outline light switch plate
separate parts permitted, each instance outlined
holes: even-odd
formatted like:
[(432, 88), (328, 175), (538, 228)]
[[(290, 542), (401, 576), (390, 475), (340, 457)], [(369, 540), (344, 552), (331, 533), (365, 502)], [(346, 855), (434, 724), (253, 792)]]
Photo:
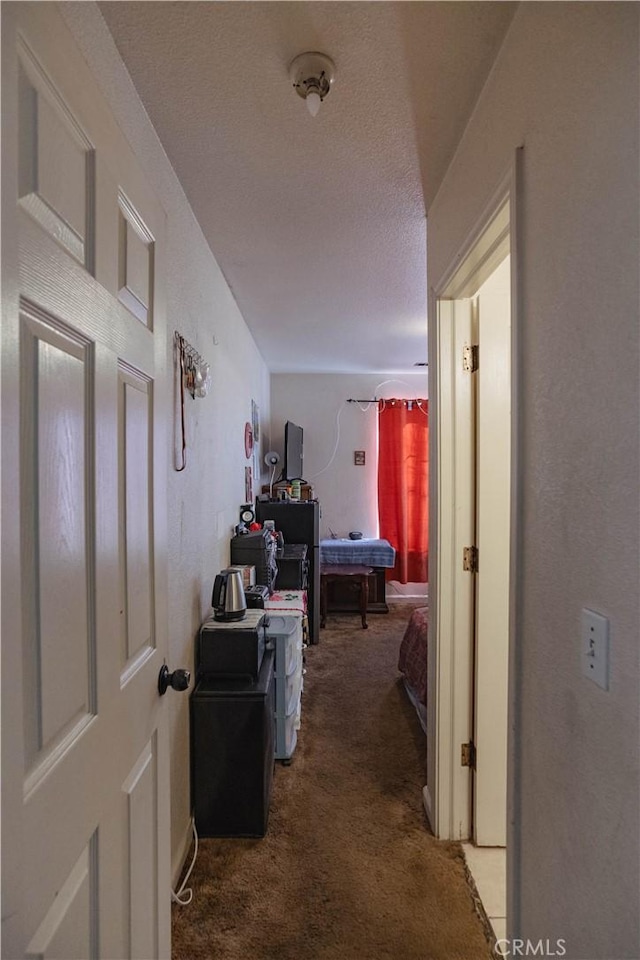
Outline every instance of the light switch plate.
[(609, 622), (607, 618), (589, 609), (582, 609), (581, 647), (581, 658), (583, 674), (605, 690), (609, 690)]

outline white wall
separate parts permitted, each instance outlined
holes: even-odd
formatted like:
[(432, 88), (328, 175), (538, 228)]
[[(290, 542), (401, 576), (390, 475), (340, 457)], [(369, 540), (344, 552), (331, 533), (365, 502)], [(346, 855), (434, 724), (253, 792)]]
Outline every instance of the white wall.
[[(520, 510), (522, 553), (518, 579), (515, 734), (512, 743), (515, 784), (511, 799), (508, 912), (512, 934), (536, 940), (564, 938), (568, 958), (639, 958), (638, 904), (640, 899), (639, 790), (639, 558), (638, 47), (639, 5), (622, 3), (521, 4), (443, 185), (428, 214), (429, 283), (438, 286), (519, 148), (524, 145), (519, 241), (520, 432), (522, 487)], [(608, 693), (581, 676), (580, 665), (580, 613), (588, 606), (611, 618), (611, 679)]]
[[(194, 642), (200, 623), (209, 612), (213, 575), (229, 563), (229, 541), (244, 495), (244, 423), (251, 418), (251, 398), (259, 404), (263, 425), (269, 423), (269, 378), (267, 369), (192, 213), (183, 192), (130, 81), (95, 3), (69, 3), (59, 5), (167, 215), (167, 353), (171, 359), (173, 330), (178, 329), (211, 363), (213, 386), (208, 398), (195, 400), (186, 396), (187, 468), (179, 474), (168, 463), (169, 529), (169, 609), (170, 667), (193, 667)], [(171, 718), (172, 860), (174, 871), (182, 856), (188, 836), (190, 812), (188, 695), (170, 697)]]
[[(330, 536), (332, 530), (338, 537), (346, 537), (351, 530), (358, 530), (368, 537), (378, 537), (377, 494), (377, 406), (349, 404), (348, 399), (427, 397), (427, 373), (393, 374), (273, 374), (271, 380), (271, 445), (282, 455), (285, 420), (297, 422), (304, 430), (304, 477), (311, 483), (322, 507), (321, 537)], [(354, 466), (354, 450), (366, 450), (366, 466)]]

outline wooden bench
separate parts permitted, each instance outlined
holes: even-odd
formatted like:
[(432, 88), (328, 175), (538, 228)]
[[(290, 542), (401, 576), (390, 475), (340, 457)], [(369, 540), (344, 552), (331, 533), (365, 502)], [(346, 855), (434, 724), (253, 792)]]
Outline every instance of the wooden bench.
[(363, 630), (368, 627), (366, 618), (369, 592), (369, 577), (373, 571), (370, 566), (354, 565), (322, 564), (320, 570), (321, 587), (320, 626), (325, 627), (328, 602), (328, 589), (330, 584), (334, 582), (346, 583), (358, 587), (360, 596), (360, 611)]

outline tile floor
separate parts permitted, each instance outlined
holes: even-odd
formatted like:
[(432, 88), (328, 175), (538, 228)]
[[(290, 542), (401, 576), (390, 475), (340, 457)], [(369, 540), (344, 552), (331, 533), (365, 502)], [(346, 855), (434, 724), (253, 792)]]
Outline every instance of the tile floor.
[(474, 881), (486, 914), (492, 926), (497, 940), (506, 937), (506, 848), (483, 848), (464, 843), (462, 845), (468, 867)]

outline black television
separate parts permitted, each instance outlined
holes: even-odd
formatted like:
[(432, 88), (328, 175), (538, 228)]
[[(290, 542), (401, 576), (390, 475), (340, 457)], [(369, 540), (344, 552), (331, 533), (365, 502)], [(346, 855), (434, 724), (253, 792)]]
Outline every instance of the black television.
[(285, 425), (284, 442), (284, 459), (282, 479), (289, 481), (298, 479), (303, 480), (303, 428), (288, 420)]

